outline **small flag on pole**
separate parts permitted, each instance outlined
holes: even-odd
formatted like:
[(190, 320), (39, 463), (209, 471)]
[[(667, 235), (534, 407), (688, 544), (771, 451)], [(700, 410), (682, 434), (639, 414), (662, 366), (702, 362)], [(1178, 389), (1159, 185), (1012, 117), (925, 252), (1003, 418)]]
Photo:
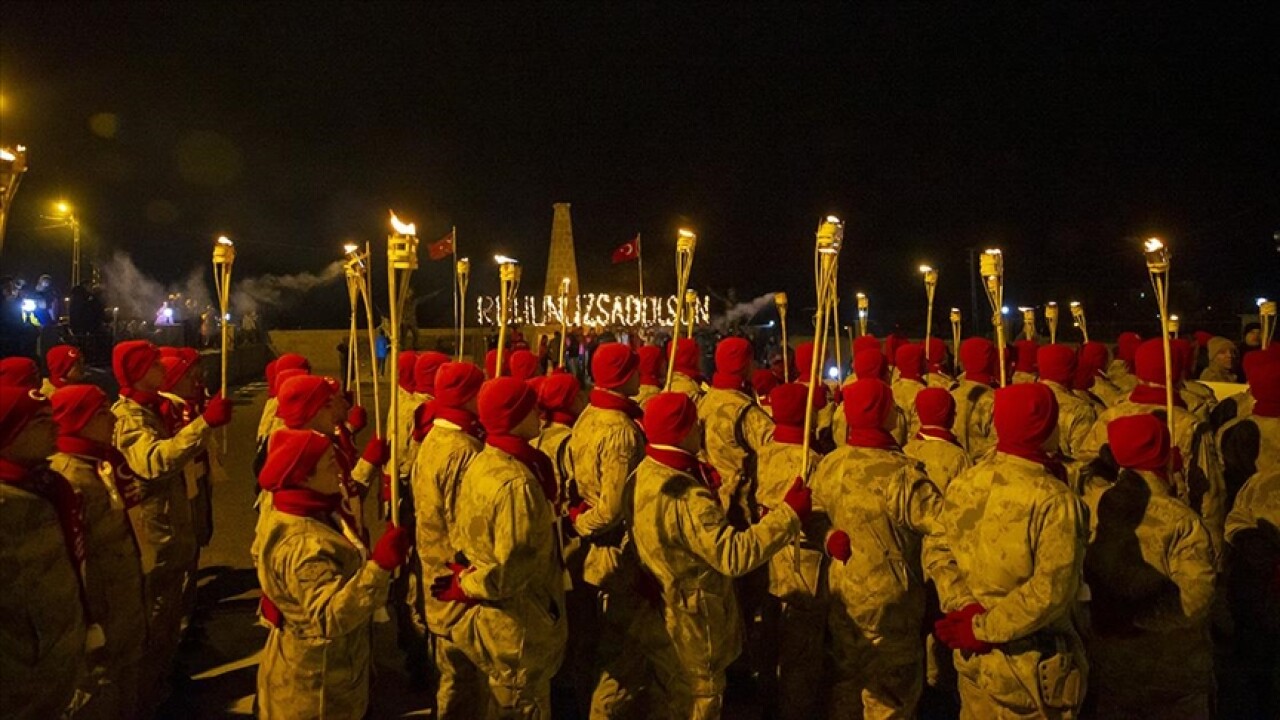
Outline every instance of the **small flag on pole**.
[(612, 255), (612, 263), (615, 264), (637, 260), (639, 256), (640, 235), (637, 236), (616, 249)]
[(455, 248), (455, 238), (454, 231), (451, 230), (448, 234), (428, 246), (428, 255), (430, 259), (434, 261), (443, 259), (454, 254)]

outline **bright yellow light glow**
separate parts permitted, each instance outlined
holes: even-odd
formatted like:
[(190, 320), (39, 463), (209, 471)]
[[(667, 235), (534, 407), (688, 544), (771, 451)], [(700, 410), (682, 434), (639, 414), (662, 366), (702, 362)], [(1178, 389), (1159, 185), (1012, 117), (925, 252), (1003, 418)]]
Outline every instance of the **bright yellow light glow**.
[(1144, 244), (1144, 248), (1146, 252), (1155, 252), (1160, 250), (1165, 246), (1159, 238), (1153, 237), (1146, 240)]
[(226, 236), (220, 236), (217, 240), (218, 245), (232, 246), (234, 243)]
[(991, 255), (1002, 255), (1002, 250), (992, 248), (984, 250), (984, 254)]
[(867, 297), (864, 293), (858, 292), (860, 293), (856, 293), (856, 298), (860, 300), (865, 298)]
[(1179, 320), (1179, 316), (1177, 315), (1171, 315), (1169, 319), (1174, 322), (1180, 321)]
[(696, 236), (695, 232), (682, 228), (678, 230), (678, 234), (682, 237), (691, 238)]
[(0, 160), (8, 162), (12, 162), (16, 160), (16, 156), (10, 151), (6, 148), (0, 148)]
[(931, 266), (923, 264), (919, 266), (919, 272), (924, 273), (928, 273), (933, 272), (933, 268)]
[(1073, 308), (1077, 308), (1081, 306), (1080, 302), (1076, 301), (1072, 301), (1068, 304)]
[(416, 225), (413, 223), (405, 223), (400, 220), (392, 210), (390, 213), (390, 221), (393, 228), (396, 233), (402, 235), (416, 235)]
[(826, 218), (826, 222), (834, 224), (840, 224), (842, 223), (841, 219), (836, 216), (832, 215), (828, 215)]
[(70, 208), (69, 204), (64, 201), (60, 201), (56, 203), (55, 207), (58, 213), (63, 214), (67, 214), (70, 212)]
[(495, 262), (502, 264), (509, 264), (518, 263), (519, 261), (515, 259), (501, 254), (494, 255)]
[(355, 253), (358, 249), (358, 245), (351, 243), (347, 243), (343, 245), (344, 253), (349, 254)]

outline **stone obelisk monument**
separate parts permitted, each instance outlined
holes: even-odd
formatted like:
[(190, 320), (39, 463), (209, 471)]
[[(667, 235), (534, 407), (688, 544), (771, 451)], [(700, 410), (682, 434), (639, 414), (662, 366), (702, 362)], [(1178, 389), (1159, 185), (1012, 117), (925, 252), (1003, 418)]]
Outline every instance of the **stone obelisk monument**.
[(553, 218), (546, 276), (544, 286), (544, 295), (553, 298), (558, 297), (562, 280), (567, 277), (570, 282), (568, 294), (572, 298), (579, 293), (579, 285), (569, 203), (555, 203), (553, 207)]

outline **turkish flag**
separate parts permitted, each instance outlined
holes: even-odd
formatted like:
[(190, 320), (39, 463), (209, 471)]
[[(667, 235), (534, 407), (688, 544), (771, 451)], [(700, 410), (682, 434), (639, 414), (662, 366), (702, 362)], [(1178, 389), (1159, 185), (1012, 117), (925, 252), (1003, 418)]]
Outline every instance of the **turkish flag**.
[(451, 232), (439, 240), (433, 243), (428, 246), (428, 255), (430, 259), (434, 261), (443, 259), (454, 254), (454, 231)]
[(626, 262), (638, 259), (640, 250), (640, 237), (639, 233), (635, 238), (622, 245), (615, 250), (612, 255), (612, 263), (615, 264)]

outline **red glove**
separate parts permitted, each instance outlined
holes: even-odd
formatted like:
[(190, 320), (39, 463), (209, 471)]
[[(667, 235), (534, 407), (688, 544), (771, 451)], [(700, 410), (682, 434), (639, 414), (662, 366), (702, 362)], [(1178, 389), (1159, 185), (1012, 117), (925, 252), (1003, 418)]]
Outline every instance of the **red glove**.
[(229, 423), (232, 417), (232, 402), (226, 399), (220, 394), (218, 394), (210, 400), (202, 416), (210, 427), (218, 428)]
[(986, 609), (977, 603), (972, 603), (960, 610), (950, 613), (945, 617), (935, 623), (935, 633), (942, 642), (952, 649), (979, 654), (986, 653), (992, 649), (992, 645), (975, 637), (973, 629), (973, 619), (976, 615), (985, 613)]
[(384, 502), (389, 503), (391, 499), (391, 479), (388, 473), (381, 473), (380, 492), (379, 497)]
[(373, 437), (366, 445), (362, 454), (361, 459), (377, 467), (381, 467), (386, 464), (390, 456), (390, 450), (388, 442), (379, 437)]
[(849, 535), (843, 530), (836, 530), (828, 536), (825, 545), (827, 553), (830, 557), (843, 563), (847, 563), (852, 556), (851, 539)]
[(363, 406), (355, 405), (349, 411), (346, 421), (350, 431), (354, 434), (359, 432), (367, 426), (368, 422), (368, 417), (367, 412)]
[(576, 525), (576, 522), (579, 516), (593, 508), (587, 501), (583, 501), (575, 505), (571, 505), (568, 509), (568, 515), (570, 522)]
[(461, 574), (469, 568), (457, 563), (445, 563), (451, 572), (451, 574), (434, 578), (431, 588), (431, 595), (442, 602), (452, 602), (459, 603), (469, 606), (475, 604), (476, 600), (467, 595), (460, 585), (459, 579)]
[(811, 490), (805, 486), (802, 478), (797, 477), (784, 497), (784, 502), (792, 508), (803, 523), (807, 519), (812, 510)]
[(380, 538), (374, 548), (371, 559), (383, 570), (390, 571), (404, 564), (407, 560), (413, 540), (413, 533), (411, 528), (389, 525)]

